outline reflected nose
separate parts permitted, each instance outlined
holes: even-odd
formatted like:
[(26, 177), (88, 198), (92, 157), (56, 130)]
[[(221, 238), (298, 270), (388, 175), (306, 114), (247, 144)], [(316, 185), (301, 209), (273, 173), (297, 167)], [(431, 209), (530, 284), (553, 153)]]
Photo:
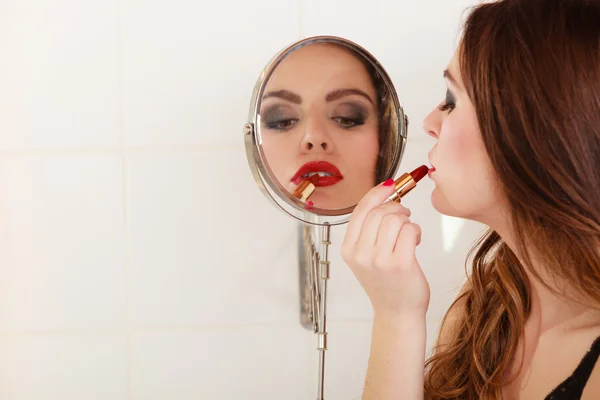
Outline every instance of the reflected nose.
[(306, 130), (301, 144), (301, 151), (305, 153), (321, 152), (322, 153), (332, 153), (334, 150), (334, 145), (324, 123), (310, 122), (312, 123), (307, 124)]
[(323, 141), (319, 140), (314, 140), (314, 138), (310, 138), (312, 139), (307, 139), (303, 140), (302, 148), (305, 152), (316, 151), (330, 152), (331, 148), (332, 148), (331, 144), (324, 140)]

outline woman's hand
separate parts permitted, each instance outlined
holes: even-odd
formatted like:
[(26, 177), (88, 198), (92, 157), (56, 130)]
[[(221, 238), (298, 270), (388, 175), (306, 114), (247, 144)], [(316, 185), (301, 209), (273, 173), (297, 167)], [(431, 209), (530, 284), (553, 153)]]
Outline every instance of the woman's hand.
[(421, 228), (410, 221), (410, 211), (400, 204), (392, 202), (382, 204), (394, 191), (392, 185), (381, 184), (370, 190), (357, 205), (351, 216), (342, 247), (342, 257), (349, 266), (366, 292), (372, 304), (376, 316), (402, 317), (407, 316), (425, 316), (429, 304), (430, 292), (428, 283), (415, 256), (415, 251), (421, 240)]

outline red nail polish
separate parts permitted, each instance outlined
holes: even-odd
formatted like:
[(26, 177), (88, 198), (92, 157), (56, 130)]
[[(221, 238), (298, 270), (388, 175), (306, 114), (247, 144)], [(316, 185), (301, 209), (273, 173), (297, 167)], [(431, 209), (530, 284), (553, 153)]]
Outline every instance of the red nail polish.
[(394, 184), (394, 180), (390, 178), (391, 179), (386, 180), (383, 184), (385, 186), (392, 186)]

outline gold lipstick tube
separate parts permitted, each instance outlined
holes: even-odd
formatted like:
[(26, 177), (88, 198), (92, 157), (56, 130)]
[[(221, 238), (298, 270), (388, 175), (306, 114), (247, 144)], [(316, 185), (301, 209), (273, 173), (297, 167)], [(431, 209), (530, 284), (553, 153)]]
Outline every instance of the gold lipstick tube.
[(399, 177), (394, 183), (395, 192), (387, 200), (399, 203), (400, 199), (416, 187), (416, 182), (413, 178), (410, 173), (405, 173)]
[(308, 198), (312, 195), (316, 188), (315, 187), (313, 183), (307, 180), (303, 180), (297, 187), (293, 192), (293, 196), (304, 202), (306, 202)]

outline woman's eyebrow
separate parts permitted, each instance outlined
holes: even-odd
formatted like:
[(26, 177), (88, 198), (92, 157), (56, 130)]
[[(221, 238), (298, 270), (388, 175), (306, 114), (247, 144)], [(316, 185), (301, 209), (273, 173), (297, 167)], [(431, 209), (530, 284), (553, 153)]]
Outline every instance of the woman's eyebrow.
[(448, 79), (455, 87), (460, 88), (460, 86), (454, 77), (453, 77), (448, 69), (445, 69), (443, 73), (444, 78)]
[(300, 104), (303, 102), (302, 101), (301, 97), (297, 94), (287, 90), (280, 90), (276, 91), (273, 91), (268, 93), (263, 96), (263, 100), (268, 99), (266, 98), (274, 97), (289, 101), (296, 104)]

